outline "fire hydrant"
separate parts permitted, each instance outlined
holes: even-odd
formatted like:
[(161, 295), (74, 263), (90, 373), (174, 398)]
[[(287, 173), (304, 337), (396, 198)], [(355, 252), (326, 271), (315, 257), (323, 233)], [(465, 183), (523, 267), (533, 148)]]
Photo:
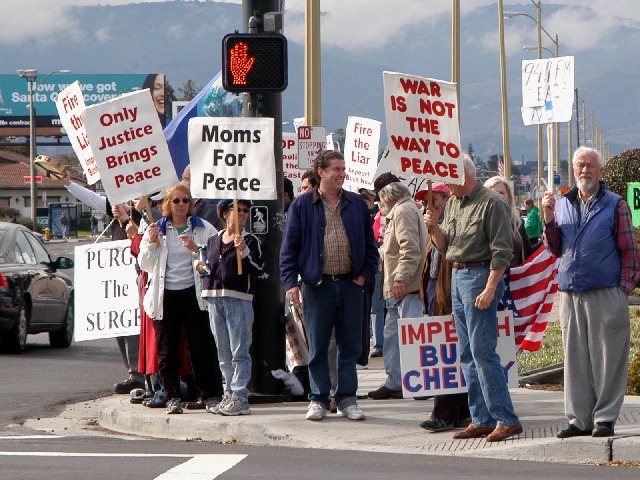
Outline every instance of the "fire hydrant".
[(51, 231), (49, 227), (45, 227), (44, 230), (44, 237), (45, 241), (46, 241), (50, 240), (51, 236)]

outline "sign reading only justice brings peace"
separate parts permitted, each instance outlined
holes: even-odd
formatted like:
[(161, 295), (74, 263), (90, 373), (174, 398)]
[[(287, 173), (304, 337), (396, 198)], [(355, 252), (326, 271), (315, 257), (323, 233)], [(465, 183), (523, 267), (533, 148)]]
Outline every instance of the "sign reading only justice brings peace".
[(191, 192), (195, 198), (231, 198), (251, 200), (272, 200), (277, 198), (275, 171), (274, 142), (274, 120), (270, 118), (253, 118), (197, 117), (189, 120), (188, 133), (189, 154), (191, 166)]

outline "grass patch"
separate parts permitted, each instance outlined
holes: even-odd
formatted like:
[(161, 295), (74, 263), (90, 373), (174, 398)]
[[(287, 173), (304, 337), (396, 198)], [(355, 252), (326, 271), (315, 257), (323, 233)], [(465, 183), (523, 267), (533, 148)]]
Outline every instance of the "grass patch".
[[(563, 362), (564, 358), (561, 337), (561, 330), (559, 322), (550, 322), (547, 327), (541, 347), (537, 352), (530, 352), (524, 351), (517, 355), (518, 371), (522, 373)], [(640, 373), (640, 308), (636, 307), (631, 307), (630, 311), (631, 323), (631, 342), (630, 357), (631, 365), (629, 377), (629, 383), (634, 382), (634, 376), (633, 372), (637, 371)], [(634, 364), (639, 364), (634, 370)], [(636, 380), (640, 385), (640, 378)]]

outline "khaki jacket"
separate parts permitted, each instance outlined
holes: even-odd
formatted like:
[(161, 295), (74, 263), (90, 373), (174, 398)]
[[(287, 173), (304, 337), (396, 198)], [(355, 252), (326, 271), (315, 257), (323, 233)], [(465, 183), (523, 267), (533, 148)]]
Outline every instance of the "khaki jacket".
[(383, 277), (382, 294), (385, 299), (393, 298), (393, 285), (394, 281), (405, 283), (405, 293), (419, 293), (421, 289), (422, 274), (426, 256), (426, 249), (428, 234), (420, 210), (410, 198), (398, 200), (386, 217), (384, 240), (381, 250), (383, 266)]

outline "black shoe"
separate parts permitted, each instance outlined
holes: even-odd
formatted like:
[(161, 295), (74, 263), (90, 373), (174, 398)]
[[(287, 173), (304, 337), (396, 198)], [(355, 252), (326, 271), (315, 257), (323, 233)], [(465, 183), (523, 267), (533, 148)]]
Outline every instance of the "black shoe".
[(609, 422), (596, 422), (592, 433), (592, 437), (609, 437), (614, 435), (614, 430), (613, 423)]
[(451, 430), (455, 427), (453, 422), (447, 422), (441, 419), (435, 418), (430, 418), (420, 423), (420, 427), (427, 430), (431, 432), (439, 432)]
[(368, 397), (375, 400), (388, 399), (402, 399), (403, 397), (402, 390), (392, 390), (386, 387), (387, 386), (383, 386), (378, 389), (370, 392), (368, 392)]
[(123, 382), (114, 384), (114, 393), (119, 394), (129, 394), (133, 390), (138, 388), (145, 389), (144, 383), (136, 380), (130, 377)]
[(557, 433), (557, 438), (568, 438), (578, 436), (587, 436), (592, 434), (592, 430), (582, 430), (578, 428), (573, 424), (569, 424), (566, 428), (562, 430)]
[(374, 349), (370, 355), (370, 359), (371, 358), (383, 357), (383, 352), (377, 349)]
[(467, 418), (460, 420), (454, 421), (453, 423), (453, 427), (456, 428), (465, 428), (469, 425), (470, 425), (472, 421), (471, 417), (467, 417)]
[(154, 396), (153, 392), (142, 389), (133, 389), (131, 393), (130, 403), (135, 404), (143, 404), (144, 400), (152, 398)]

